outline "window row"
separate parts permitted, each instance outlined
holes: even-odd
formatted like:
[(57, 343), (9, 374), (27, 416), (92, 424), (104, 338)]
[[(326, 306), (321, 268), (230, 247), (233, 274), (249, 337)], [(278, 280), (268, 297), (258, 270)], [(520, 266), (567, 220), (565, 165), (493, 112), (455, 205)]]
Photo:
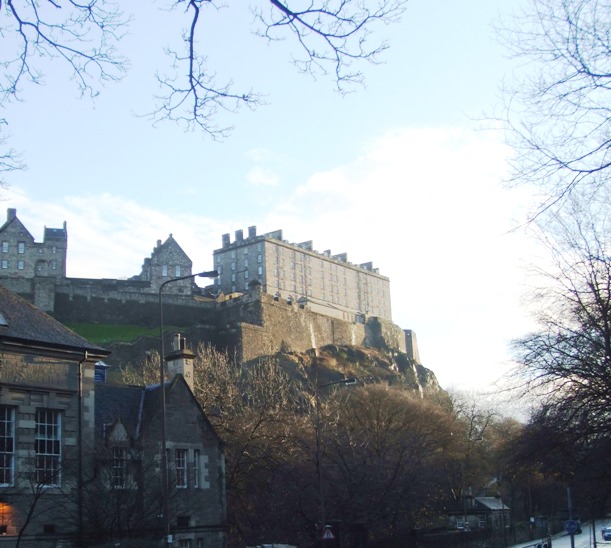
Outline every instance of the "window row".
[[(23, 471), (33, 475), (38, 486), (56, 486), (61, 484), (61, 412), (57, 410), (38, 408), (35, 415), (35, 429), (33, 470)], [(7, 406), (0, 406), (0, 485), (7, 486), (13, 485), (15, 480), (15, 409)]]
[[(10, 268), (10, 263), (8, 260), (4, 259), (1, 262), (1, 267), (2, 269), (6, 269)], [(25, 261), (23, 260), (18, 260), (17, 263), (17, 269), (20, 270), (24, 270), (25, 268)]]
[[(24, 254), (25, 252), (25, 242), (21, 241), (17, 243), (17, 249), (19, 254)], [(3, 241), (2, 244), (2, 252), (4, 253), (8, 253), (10, 248), (9, 243), (8, 241)]]

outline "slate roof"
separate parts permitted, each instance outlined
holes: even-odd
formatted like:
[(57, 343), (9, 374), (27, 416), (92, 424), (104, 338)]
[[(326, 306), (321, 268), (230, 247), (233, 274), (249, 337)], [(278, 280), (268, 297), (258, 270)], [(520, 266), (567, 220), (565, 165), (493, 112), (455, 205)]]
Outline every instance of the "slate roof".
[(61, 323), (4, 287), (0, 287), (0, 315), (4, 321), (0, 321), (0, 343), (4, 341), (10, 341), (55, 349), (87, 351), (97, 356), (108, 356), (108, 351), (91, 343), (78, 335)]
[(134, 440), (138, 439), (145, 393), (144, 387), (124, 385), (114, 385), (102, 383), (95, 383), (95, 425), (97, 438), (103, 438), (105, 434), (105, 426), (112, 424), (118, 419), (120, 419), (128, 434)]
[[(102, 383), (95, 383), (95, 423), (96, 435), (97, 439), (103, 439), (108, 426), (115, 424), (117, 420), (121, 421), (132, 441), (138, 441), (143, 433), (143, 427), (154, 422), (161, 409), (161, 392), (159, 384), (149, 385), (145, 387), (125, 385), (114, 385)], [(187, 390), (191, 397), (191, 405), (197, 406), (210, 431), (217, 441), (222, 444), (221, 440), (199, 404), (193, 395), (182, 375), (175, 375), (171, 380), (164, 383), (166, 402), (170, 401), (174, 390)]]

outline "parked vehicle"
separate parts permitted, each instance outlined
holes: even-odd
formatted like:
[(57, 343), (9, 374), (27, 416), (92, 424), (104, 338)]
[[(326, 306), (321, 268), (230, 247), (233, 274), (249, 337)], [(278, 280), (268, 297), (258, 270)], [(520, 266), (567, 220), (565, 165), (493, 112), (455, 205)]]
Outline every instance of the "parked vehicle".
[(611, 540), (611, 527), (606, 527), (601, 530), (603, 540), (608, 541), (606, 540)]

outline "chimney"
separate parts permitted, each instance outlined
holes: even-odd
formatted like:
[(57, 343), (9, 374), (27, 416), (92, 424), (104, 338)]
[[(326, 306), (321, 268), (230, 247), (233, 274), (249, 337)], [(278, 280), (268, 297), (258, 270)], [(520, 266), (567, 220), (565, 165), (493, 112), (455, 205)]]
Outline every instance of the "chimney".
[(250, 226), (252, 227), (248, 227), (248, 238), (251, 239), (256, 237), (256, 226)]
[(16, 209), (14, 208), (8, 208), (7, 211), (7, 222), (15, 218), (16, 218)]
[(192, 391), (194, 387), (193, 372), (193, 361), (195, 356), (186, 346), (186, 338), (179, 334), (175, 334), (172, 344), (172, 352), (165, 358), (167, 363), (168, 372), (171, 378), (178, 374), (182, 375)]
[(230, 235), (227, 233), (222, 235), (222, 247), (228, 247), (230, 244)]
[(235, 239), (237, 243), (239, 243), (243, 241), (243, 230), (241, 229), (235, 231)]

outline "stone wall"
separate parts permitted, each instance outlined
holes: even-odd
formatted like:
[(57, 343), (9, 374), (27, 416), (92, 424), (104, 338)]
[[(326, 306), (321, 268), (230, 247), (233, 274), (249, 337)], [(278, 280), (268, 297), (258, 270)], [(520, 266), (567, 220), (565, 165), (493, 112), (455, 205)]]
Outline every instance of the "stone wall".
[[(349, 322), (313, 312), (306, 307), (302, 308), (296, 304), (289, 304), (282, 300), (276, 301), (268, 295), (261, 295), (258, 301), (261, 315), (260, 322), (241, 322), (235, 334), (240, 343), (240, 354), (244, 360), (250, 360), (262, 355), (268, 355), (280, 350), (303, 352), (310, 349), (316, 349), (329, 344), (361, 346), (372, 346), (382, 348), (393, 348), (405, 352), (405, 340), (403, 331), (391, 322), (374, 318), (367, 320), (365, 324)], [(252, 314), (252, 309), (248, 303), (232, 303)], [(240, 316), (234, 309), (233, 316)]]

